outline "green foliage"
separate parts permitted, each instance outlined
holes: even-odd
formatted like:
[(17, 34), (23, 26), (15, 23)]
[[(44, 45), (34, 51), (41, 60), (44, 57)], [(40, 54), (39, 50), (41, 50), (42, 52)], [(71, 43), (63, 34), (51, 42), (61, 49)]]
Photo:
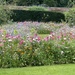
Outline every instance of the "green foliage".
[[(36, 38), (37, 35), (33, 37), (29, 37), (31, 38), (31, 43), (29, 40), (25, 40), (25, 38), (22, 38), (18, 36), (16, 36), (9, 38), (11, 36), (7, 34), (5, 34), (2, 39), (3, 39), (1, 43), (0, 41), (0, 67), (6, 68), (9, 67), (7, 68), (14, 67), (18, 67), (33, 66), (47, 65), (58, 64), (64, 64), (71, 63), (75, 63), (75, 40), (73, 39), (71, 39), (71, 38), (69, 35), (68, 37), (70, 37), (70, 39), (68, 39), (66, 34), (66, 36), (65, 36), (61, 35), (63, 36), (58, 40), (58, 38), (57, 40), (54, 34), (50, 35), (50, 40), (48, 36), (46, 39), (48, 40), (35, 41), (39, 38), (38, 37)], [(65, 38), (67, 39), (64, 39)]]
[(67, 13), (65, 13), (66, 22), (68, 22), (70, 26), (75, 26), (75, 8), (71, 8)]
[(24, 6), (34, 5), (38, 5), (39, 3), (39, 1), (37, 0), (15, 0), (17, 1), (13, 0), (13, 2), (14, 2), (18, 5), (22, 6), (26, 5)]
[(33, 10), (40, 11), (47, 11), (47, 9), (41, 6), (34, 6), (27, 8), (31, 11), (35, 11)]
[(8, 22), (10, 19), (11, 11), (7, 9), (4, 8), (6, 7), (2, 6), (7, 4), (5, 3), (7, 2), (3, 1), (0, 0), (0, 24)]
[(57, 6), (57, 2), (54, 0), (44, 0), (44, 4), (46, 4), (51, 7), (56, 6)]
[(56, 0), (57, 2), (57, 6), (60, 7), (67, 7), (67, 6), (69, 2), (69, 0)]
[(44, 26), (45, 27), (41, 26), (39, 26), (41, 27), (37, 29), (37, 33), (40, 34), (50, 34), (52, 32), (48, 27)]
[(39, 28), (41, 29), (38, 29), (37, 33), (40, 34), (49, 34), (51, 31), (47, 29)]
[(14, 4), (22, 6), (27, 6), (36, 5), (40, 5), (44, 4), (51, 7), (57, 6), (60, 7), (64, 7), (69, 6), (67, 7), (72, 7), (74, 3), (74, 0), (6, 0), (8, 4)]
[(12, 15), (11, 19), (13, 19), (15, 21), (37, 21), (42, 22), (40, 21), (45, 22), (53, 21), (57, 22), (61, 22), (61, 20), (65, 20), (65, 18), (64, 14), (59, 12), (55, 12), (43, 11), (32, 11), (18, 10), (13, 10), (14, 13), (16, 13)]
[(69, 0), (67, 6), (70, 7), (74, 7), (75, 5), (75, 0)]
[(12, 5), (17, 5), (17, 2), (20, 0), (6, 0), (6, 2), (9, 6), (9, 4)]
[(10, 19), (10, 10), (5, 10), (2, 8), (4, 7), (0, 8), (0, 24), (8, 22)]

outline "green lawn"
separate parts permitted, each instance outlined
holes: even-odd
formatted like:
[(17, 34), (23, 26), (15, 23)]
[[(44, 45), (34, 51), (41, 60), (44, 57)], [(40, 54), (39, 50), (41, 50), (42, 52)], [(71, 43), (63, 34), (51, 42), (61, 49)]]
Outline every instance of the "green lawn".
[(68, 64), (66, 65), (60, 65), (46, 66), (32, 67), (18, 68), (12, 68), (4, 69), (0, 69), (0, 75), (75, 75), (75, 64)]

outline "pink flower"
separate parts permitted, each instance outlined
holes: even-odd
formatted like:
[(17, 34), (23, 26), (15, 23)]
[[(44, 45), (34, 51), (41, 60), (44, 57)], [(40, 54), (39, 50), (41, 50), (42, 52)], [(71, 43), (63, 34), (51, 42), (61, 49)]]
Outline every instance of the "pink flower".
[(10, 36), (10, 34), (6, 34), (6, 36), (4, 37), (9, 38)]
[(20, 40), (19, 44), (22, 45), (24, 42), (24, 40)]
[(60, 37), (62, 36), (57, 36), (58, 39), (62, 38)]
[(41, 38), (39, 36), (37, 40), (39, 43), (41, 40)]
[(4, 30), (2, 29), (0, 29), (0, 33), (3, 33)]
[(48, 41), (49, 39), (49, 37), (47, 37), (43, 39), (45, 40), (43, 41)]
[(13, 39), (19, 39), (20, 37), (20, 35), (15, 35), (17, 36), (13, 36)]
[(35, 33), (34, 38), (38, 37), (37, 33), (36, 35)]
[(31, 39), (28, 41), (33, 42), (33, 40)]
[(28, 39), (27, 37), (28, 41), (32, 42), (33, 41), (33, 37), (28, 37)]
[(0, 47), (4, 46), (4, 44), (2, 43), (0, 43)]
[(40, 42), (41, 40), (41, 39), (38, 35), (36, 38), (32, 38), (36, 40), (33, 41)]

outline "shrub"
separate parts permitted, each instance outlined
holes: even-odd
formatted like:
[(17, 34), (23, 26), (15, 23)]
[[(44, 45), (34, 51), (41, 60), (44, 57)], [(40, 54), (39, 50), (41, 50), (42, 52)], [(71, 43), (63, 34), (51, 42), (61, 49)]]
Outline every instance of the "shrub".
[(69, 24), (69, 26), (74, 26), (75, 24), (75, 8), (72, 8), (65, 14), (66, 22), (70, 23)]
[(16, 13), (12, 15), (11, 19), (13, 19), (15, 21), (35, 21), (42, 22), (40, 21), (45, 22), (53, 21), (56, 22), (61, 22), (61, 20), (65, 20), (65, 18), (64, 14), (59, 12), (55, 12), (43, 11), (32, 11), (18, 10), (13, 10), (14, 13)]
[(37, 33), (40, 34), (49, 34), (53, 31), (51, 30), (50, 29), (50, 28), (46, 26), (42, 26), (42, 25), (37, 29)]
[(44, 4), (46, 4), (51, 7), (57, 6), (57, 1), (53, 0), (44, 0)]
[(33, 10), (38, 11), (46, 11), (48, 10), (44, 7), (40, 6), (32, 6), (27, 8), (31, 11), (35, 11)]
[(9, 22), (7, 21), (10, 20), (10, 16), (8, 15), (10, 15), (9, 11), (5, 10), (2, 8), (0, 8), (0, 24), (3, 23)]
[(6, 0), (0, 0), (0, 24), (8, 22), (10, 19), (11, 11), (10, 10), (6, 8)]
[(52, 31), (46, 29), (42, 29), (44, 28), (41, 29), (41, 28), (36, 31), (38, 32), (36, 33), (41, 34), (48, 34)]

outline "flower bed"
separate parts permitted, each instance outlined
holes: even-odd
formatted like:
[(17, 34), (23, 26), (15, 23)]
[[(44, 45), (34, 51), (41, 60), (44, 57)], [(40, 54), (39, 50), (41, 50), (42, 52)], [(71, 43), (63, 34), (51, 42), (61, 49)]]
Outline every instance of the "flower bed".
[(58, 32), (51, 32), (48, 36), (44, 38), (41, 38), (37, 35), (39, 34), (35, 34), (31, 36), (30, 34), (30, 36), (22, 37), (21, 35), (17, 34), (16, 33), (17, 33), (15, 30), (15, 34), (16, 35), (12, 35), (6, 32), (5, 30), (1, 29), (0, 30), (1, 35), (0, 38), (0, 67), (17, 67), (32, 66), (48, 65), (55, 64), (62, 64), (71, 63), (75, 63), (75, 43), (74, 45), (75, 41), (75, 33), (72, 32), (74, 31), (68, 31), (64, 29), (62, 29), (60, 28), (61, 31), (60, 32), (56, 31)]

